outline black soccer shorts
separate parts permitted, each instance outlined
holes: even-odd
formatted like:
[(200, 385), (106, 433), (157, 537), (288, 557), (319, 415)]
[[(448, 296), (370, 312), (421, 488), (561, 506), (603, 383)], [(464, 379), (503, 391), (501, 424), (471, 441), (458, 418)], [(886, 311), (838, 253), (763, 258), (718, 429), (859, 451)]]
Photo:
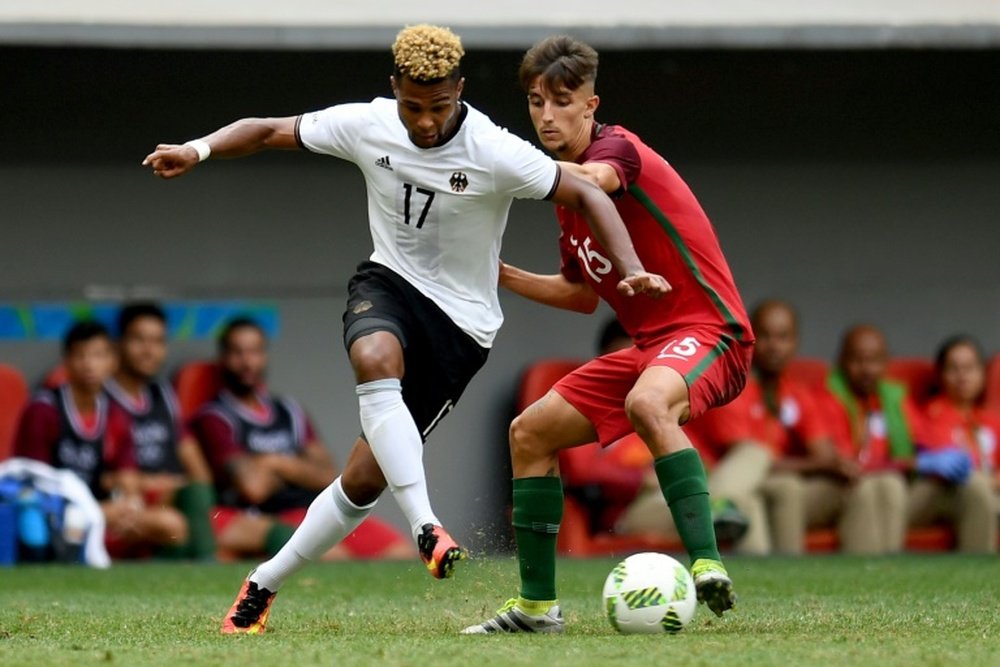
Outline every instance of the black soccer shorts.
[(364, 261), (358, 265), (356, 274), (349, 280), (347, 306), (343, 316), (345, 347), (349, 353), (352, 344), (360, 337), (378, 331), (386, 331), (395, 335), (403, 347), (405, 368), (402, 383), (403, 398), (424, 440), (457, 402), (472, 378), (486, 362), (489, 352), (455, 324), (436, 304), (391, 269), (371, 261)]

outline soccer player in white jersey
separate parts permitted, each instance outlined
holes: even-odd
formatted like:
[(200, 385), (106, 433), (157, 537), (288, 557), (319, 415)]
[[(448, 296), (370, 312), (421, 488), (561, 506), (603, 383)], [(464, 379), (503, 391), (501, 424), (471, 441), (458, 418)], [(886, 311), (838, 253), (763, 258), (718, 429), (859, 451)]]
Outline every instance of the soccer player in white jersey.
[(422, 557), (433, 577), (446, 578), (465, 553), (441, 526), (429, 503), (422, 460), (422, 442), (458, 400), (468, 382), (484, 363), (502, 318), (497, 295), (500, 243), (512, 198), (546, 199), (584, 213), (623, 277), (620, 292), (660, 297), (670, 289), (663, 277), (644, 271), (612, 201), (598, 188), (565, 172), (532, 145), (506, 132), (461, 99), (464, 82), (458, 66), (464, 52), (458, 37), (445, 28), (418, 24), (401, 30), (393, 46), (395, 69), (390, 80), (395, 99), (378, 98), (369, 103), (340, 105), (294, 117), (241, 120), (184, 145), (159, 145), (142, 163), (167, 179), (186, 174), (204, 159), (241, 157), (266, 149), (305, 149), (351, 161), (361, 169), (367, 184), (369, 222), (375, 250), (350, 281), (343, 337), (355, 373), (363, 434), (356, 442), (341, 476), (313, 502), (303, 523), (281, 551), (249, 574), (222, 625), (223, 633), (263, 633), (275, 593), (289, 576), (345, 538), (368, 514), (387, 485), (407, 518)]

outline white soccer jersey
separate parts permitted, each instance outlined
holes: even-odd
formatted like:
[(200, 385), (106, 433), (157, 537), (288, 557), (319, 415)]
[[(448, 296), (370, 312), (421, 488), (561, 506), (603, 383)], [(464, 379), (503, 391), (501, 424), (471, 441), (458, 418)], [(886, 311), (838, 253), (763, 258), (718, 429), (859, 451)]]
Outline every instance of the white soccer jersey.
[(558, 165), (535, 147), (494, 124), (489, 118), (466, 104), (466, 115), (458, 133), (442, 146), (425, 149), (411, 143), (393, 99), (378, 98), (369, 103), (343, 104), (301, 116), (296, 132), (300, 143), (311, 151), (335, 156), (355, 163), (363, 172), (367, 186), (369, 222), (374, 248), (371, 260), (391, 268), (433, 301), (460, 327), (484, 347), (490, 346), (503, 320), (497, 293), (499, 252), (512, 198), (544, 199), (550, 195), (557, 182)]

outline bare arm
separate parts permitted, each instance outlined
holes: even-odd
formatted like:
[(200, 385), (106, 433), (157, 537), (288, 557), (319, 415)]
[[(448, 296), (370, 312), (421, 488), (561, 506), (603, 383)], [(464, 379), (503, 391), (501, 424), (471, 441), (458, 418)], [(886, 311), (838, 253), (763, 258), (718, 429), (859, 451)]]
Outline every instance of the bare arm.
[(631, 296), (643, 292), (656, 299), (670, 291), (670, 285), (662, 276), (646, 272), (637, 256), (624, 223), (610, 199), (597, 185), (579, 178), (560, 166), (562, 172), (556, 191), (552, 198), (554, 203), (570, 208), (585, 215), (598, 242), (607, 252), (614, 266), (623, 277), (616, 288), (624, 295)]
[(211, 470), (196, 440), (191, 437), (184, 437), (178, 445), (178, 457), (188, 479), (194, 482), (212, 483), (212, 477)]
[(792, 472), (801, 474), (816, 473), (828, 473), (838, 475), (848, 480), (854, 480), (860, 472), (856, 462), (838, 455), (833, 442), (825, 437), (804, 444), (807, 452), (804, 456), (786, 457), (781, 457), (774, 461), (773, 468), (777, 471)]
[(568, 281), (562, 274), (548, 275), (535, 274), (505, 263), (501, 262), (499, 282), (500, 286), (531, 300), (550, 306), (583, 313), (593, 313), (599, 302), (599, 297), (587, 283), (576, 283)]
[(282, 487), (284, 482), (265, 465), (254, 456), (248, 455), (241, 455), (233, 459), (226, 465), (232, 482), (238, 491), (241, 498), (253, 505), (261, 504)]
[(310, 442), (299, 456), (281, 455), (270, 455), (262, 457), (262, 464), (285, 483), (313, 490), (321, 490), (330, 484), (336, 477), (337, 469), (324, 446), (318, 442)]
[(577, 177), (597, 185), (600, 189), (609, 194), (618, 192), (622, 186), (618, 173), (610, 164), (603, 162), (588, 162), (584, 164), (579, 164), (572, 162), (559, 162), (565, 173), (568, 171)]
[[(265, 149), (295, 149), (300, 148), (295, 136), (295, 127), (298, 116), (278, 118), (244, 118), (224, 127), (202, 138), (211, 149), (211, 156), (217, 158), (235, 158), (253, 154)], [(183, 175), (192, 170), (199, 162), (198, 152), (190, 145), (160, 144), (143, 160), (142, 165), (152, 167), (154, 175), (167, 179)]]

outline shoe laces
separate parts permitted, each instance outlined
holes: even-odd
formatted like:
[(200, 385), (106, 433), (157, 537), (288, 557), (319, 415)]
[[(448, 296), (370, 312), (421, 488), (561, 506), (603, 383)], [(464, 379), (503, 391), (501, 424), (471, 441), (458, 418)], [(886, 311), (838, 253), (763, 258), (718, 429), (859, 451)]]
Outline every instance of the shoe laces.
[(503, 605), (497, 612), (498, 615), (509, 612), (514, 609), (518, 602), (518, 598), (511, 598), (505, 603)]
[(266, 589), (259, 588), (256, 583), (250, 582), (246, 594), (240, 601), (234, 615), (251, 621), (256, 621), (262, 612), (266, 609), (268, 601), (271, 596), (271, 592)]
[(417, 539), (419, 550), (428, 557), (431, 557), (438, 542), (438, 537), (433, 524), (428, 523), (422, 526), (421, 533)]

